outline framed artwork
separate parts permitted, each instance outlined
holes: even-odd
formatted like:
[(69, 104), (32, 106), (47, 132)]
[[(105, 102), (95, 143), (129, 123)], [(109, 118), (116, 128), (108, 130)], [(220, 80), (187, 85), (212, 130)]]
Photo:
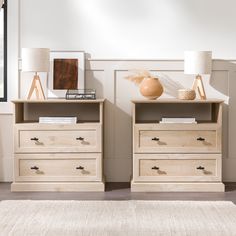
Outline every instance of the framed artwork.
[(50, 51), (50, 71), (48, 75), (48, 98), (65, 98), (65, 96), (67, 89), (85, 89), (85, 53), (82, 51)]

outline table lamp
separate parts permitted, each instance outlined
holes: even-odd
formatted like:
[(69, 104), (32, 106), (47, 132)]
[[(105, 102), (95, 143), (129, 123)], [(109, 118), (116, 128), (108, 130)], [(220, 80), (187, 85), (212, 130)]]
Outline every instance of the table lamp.
[(202, 100), (206, 100), (206, 96), (204, 87), (202, 79), (202, 75), (204, 75), (211, 74), (212, 66), (212, 52), (210, 51), (186, 51), (185, 53), (184, 66), (184, 72), (185, 74), (196, 75), (193, 85), (193, 90), (197, 90)]
[(45, 97), (40, 79), (38, 72), (49, 72), (50, 64), (50, 49), (44, 48), (22, 48), (22, 71), (27, 72), (34, 72), (35, 74), (28, 95), (27, 99), (31, 99), (32, 96), (35, 91), (36, 97), (36, 99), (41, 100), (45, 100)]

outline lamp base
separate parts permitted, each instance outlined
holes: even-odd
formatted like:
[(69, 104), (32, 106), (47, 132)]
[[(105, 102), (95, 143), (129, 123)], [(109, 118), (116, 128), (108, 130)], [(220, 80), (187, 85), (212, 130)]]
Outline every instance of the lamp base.
[(34, 92), (35, 92), (36, 98), (38, 100), (45, 100), (45, 97), (42, 86), (40, 79), (40, 77), (36, 74), (35, 73), (31, 86), (30, 91), (29, 91), (27, 99), (30, 100)]
[(197, 90), (199, 94), (201, 100), (206, 100), (206, 95), (202, 79), (203, 78), (199, 75), (197, 75), (194, 81), (192, 89), (195, 90)]

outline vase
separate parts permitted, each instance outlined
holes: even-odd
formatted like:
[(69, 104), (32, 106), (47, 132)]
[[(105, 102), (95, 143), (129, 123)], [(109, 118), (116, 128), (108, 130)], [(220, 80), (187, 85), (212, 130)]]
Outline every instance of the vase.
[(142, 95), (148, 99), (152, 100), (156, 99), (162, 95), (163, 91), (163, 87), (160, 82), (158, 78), (144, 78), (140, 84), (139, 86), (140, 92)]

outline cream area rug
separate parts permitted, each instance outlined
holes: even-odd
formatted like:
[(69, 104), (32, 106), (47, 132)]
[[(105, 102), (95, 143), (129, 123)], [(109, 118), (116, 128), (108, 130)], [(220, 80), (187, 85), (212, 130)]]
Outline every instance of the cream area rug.
[(14, 235), (21, 236), (45, 236), (62, 236), (109, 236), (156, 236), (160, 235), (165, 236), (220, 236), (227, 236), (236, 235), (236, 206), (231, 202), (222, 202), (218, 201), (214, 202), (178, 201), (39, 201), (6, 201), (0, 202), (0, 236)]

